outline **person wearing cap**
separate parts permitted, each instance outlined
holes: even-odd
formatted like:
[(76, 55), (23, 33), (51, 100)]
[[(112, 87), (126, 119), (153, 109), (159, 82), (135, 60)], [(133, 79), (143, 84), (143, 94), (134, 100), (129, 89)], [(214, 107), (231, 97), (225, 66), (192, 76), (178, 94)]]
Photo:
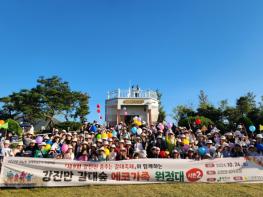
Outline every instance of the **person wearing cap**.
[(213, 157), (216, 150), (216, 149), (213, 145), (213, 144), (212, 140), (207, 140), (206, 142), (207, 152), (210, 153), (211, 156)]
[(263, 139), (262, 141), (263, 138), (263, 135), (261, 134), (257, 134), (256, 137), (256, 144), (262, 144)]
[(222, 146), (219, 144), (218, 143), (215, 147), (215, 149), (216, 149), (214, 153), (213, 158), (223, 158), (223, 146)]
[(239, 144), (237, 142), (231, 152), (231, 157), (244, 157), (245, 156), (243, 150), (242, 146)]
[(25, 154), (23, 154), (27, 157), (34, 157), (35, 152), (37, 149), (36, 141), (35, 140), (31, 140), (28, 146), (26, 146), (25, 150)]
[(16, 157), (22, 157), (24, 152), (23, 142), (21, 141), (19, 141), (15, 149), (13, 149), (13, 155)]
[(112, 144), (110, 147), (110, 153), (108, 157), (108, 160), (111, 161), (115, 161), (117, 156), (117, 154), (115, 150), (116, 148), (115, 144)]
[(30, 130), (31, 131), (28, 131), (25, 135), (23, 139), (23, 142), (25, 146), (29, 146), (31, 140), (33, 139), (34, 131)]
[(228, 143), (223, 143), (222, 147), (223, 149), (222, 153), (223, 157), (224, 158), (231, 157), (231, 151), (230, 147)]
[(55, 148), (51, 148), (49, 152), (47, 154), (47, 158), (56, 158), (58, 154), (57, 153)]
[(123, 148), (125, 148), (125, 144), (124, 140), (120, 140), (118, 143), (118, 147), (117, 145), (115, 152), (116, 150), (117, 154), (120, 154), (120, 150)]
[(165, 140), (166, 146), (170, 154), (171, 152), (172, 154), (172, 150), (173, 151), (175, 147), (177, 142), (173, 132), (171, 131), (167, 131), (165, 136)]
[(9, 140), (5, 140), (4, 143), (3, 147), (2, 147), (0, 152), (0, 156), (6, 157), (10, 157), (14, 156), (12, 149), (10, 147), (10, 141)]
[(74, 160), (75, 156), (73, 151), (73, 147), (74, 146), (70, 145), (69, 144), (67, 152), (64, 154), (64, 159), (73, 160)]
[(103, 142), (102, 139), (97, 139), (97, 147), (99, 148), (103, 146)]
[(187, 152), (187, 156), (186, 154), (185, 159), (194, 159), (194, 150), (191, 148), (189, 148)]
[(209, 154), (211, 153), (206, 153), (203, 158), (206, 159), (211, 159), (213, 157)]
[(47, 151), (45, 149), (46, 143), (44, 142), (41, 143), (40, 144), (39, 142), (38, 147), (35, 152), (34, 157), (35, 158), (46, 158), (47, 156)]
[(134, 149), (135, 150), (139, 150), (140, 151), (144, 150), (143, 144), (141, 143), (141, 139), (138, 135), (135, 140)]
[(174, 159), (180, 159), (180, 154), (178, 150), (176, 149), (175, 148), (172, 152), (171, 158)]
[(82, 149), (77, 158), (79, 162), (80, 161), (88, 161), (88, 153), (87, 149)]
[(160, 148), (161, 151), (165, 151), (167, 148), (165, 141), (165, 139), (164, 141), (162, 135), (158, 135), (157, 138), (155, 146)]
[(60, 153), (61, 152), (60, 149), (60, 139), (59, 135), (55, 135), (54, 139), (53, 139), (51, 148), (52, 148), (56, 150), (56, 152)]
[(107, 157), (105, 152), (105, 148), (103, 147), (102, 147), (98, 149), (98, 161), (106, 161)]
[(130, 158), (132, 158), (134, 153), (134, 148), (133, 150), (132, 144), (130, 140), (127, 140), (125, 144), (127, 152), (127, 156)]
[(72, 139), (72, 133), (67, 133), (65, 141), (66, 144), (70, 144)]
[(247, 156), (260, 156), (260, 155), (257, 151), (256, 147), (253, 145), (249, 145), (247, 153)]
[(119, 160), (128, 160), (129, 158), (127, 156), (127, 151), (125, 147), (121, 147), (123, 148), (120, 148), (120, 153), (118, 154), (116, 159)]

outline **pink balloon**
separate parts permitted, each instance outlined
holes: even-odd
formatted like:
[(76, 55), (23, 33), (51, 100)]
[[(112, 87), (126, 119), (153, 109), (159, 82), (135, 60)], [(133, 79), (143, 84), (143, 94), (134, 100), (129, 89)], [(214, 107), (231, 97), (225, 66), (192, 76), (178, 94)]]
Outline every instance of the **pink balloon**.
[(43, 137), (42, 136), (38, 136), (36, 139), (36, 143), (39, 144), (41, 144), (43, 141)]
[(61, 148), (61, 149), (63, 153), (67, 152), (68, 148), (68, 145), (67, 144), (63, 144)]
[(172, 128), (173, 124), (171, 123), (167, 123), (167, 126), (169, 129)]
[(161, 123), (159, 123), (158, 127), (160, 130), (164, 130), (164, 125)]
[(124, 113), (125, 116), (129, 114), (128, 113), (126, 110)]

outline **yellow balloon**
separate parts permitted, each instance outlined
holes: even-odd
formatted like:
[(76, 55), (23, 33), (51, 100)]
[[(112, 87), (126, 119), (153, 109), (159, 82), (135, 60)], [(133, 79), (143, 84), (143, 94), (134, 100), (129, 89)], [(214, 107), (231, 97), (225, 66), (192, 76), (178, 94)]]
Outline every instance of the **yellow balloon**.
[(189, 139), (184, 139), (183, 142), (184, 145), (189, 145)]
[(140, 121), (136, 120), (135, 119), (134, 124), (137, 126), (141, 126), (142, 124)]
[(45, 150), (48, 151), (51, 149), (51, 145), (49, 144), (48, 143), (45, 147)]
[(105, 133), (104, 133), (100, 136), (102, 136), (102, 139), (107, 139), (108, 137), (109, 136)]

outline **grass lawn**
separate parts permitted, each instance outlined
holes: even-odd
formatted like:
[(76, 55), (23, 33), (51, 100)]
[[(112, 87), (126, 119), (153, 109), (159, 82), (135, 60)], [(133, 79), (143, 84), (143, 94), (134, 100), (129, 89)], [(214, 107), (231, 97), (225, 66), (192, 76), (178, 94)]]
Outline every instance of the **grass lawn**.
[(28, 197), (32, 196), (41, 197), (64, 197), (71, 196), (69, 197), (80, 196), (105, 197), (113, 196), (120, 197), (138, 196), (143, 197), (149, 196), (154, 197), (170, 197), (181, 196), (179, 197), (196, 196), (202, 197), (211, 196), (211, 197), (218, 196), (222, 197), (229, 196), (235, 196), (240, 197), (244, 196), (259, 197), (263, 197), (263, 184), (152, 184), (150, 185), (115, 185), (107, 186), (103, 185), (99, 186), (74, 187), (58, 188), (46, 188), (24, 189), (0, 189), (0, 197), (12, 196), (21, 197)]

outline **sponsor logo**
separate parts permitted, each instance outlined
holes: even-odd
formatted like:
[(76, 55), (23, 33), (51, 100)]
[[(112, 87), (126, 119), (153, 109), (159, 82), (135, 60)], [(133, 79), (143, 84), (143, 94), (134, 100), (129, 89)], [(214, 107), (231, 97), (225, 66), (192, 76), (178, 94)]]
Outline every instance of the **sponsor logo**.
[(203, 177), (203, 171), (201, 169), (195, 168), (194, 168), (190, 169), (190, 170), (186, 172), (186, 176), (189, 182), (195, 182), (199, 180)]
[(218, 182), (229, 182), (231, 178), (232, 177), (228, 177), (224, 176), (226, 177), (219, 177), (217, 181)]
[(236, 176), (232, 178), (236, 181), (242, 181), (243, 179), (243, 177), (241, 176)]
[(207, 178), (207, 181), (210, 182), (215, 182), (216, 180), (216, 178)]
[(216, 171), (207, 171), (206, 174), (209, 175), (215, 175), (216, 173)]
[(252, 176), (248, 179), (255, 181), (262, 181), (263, 180), (263, 176)]
[(215, 164), (211, 163), (209, 163), (205, 164), (206, 169), (207, 168), (210, 168), (215, 167)]

